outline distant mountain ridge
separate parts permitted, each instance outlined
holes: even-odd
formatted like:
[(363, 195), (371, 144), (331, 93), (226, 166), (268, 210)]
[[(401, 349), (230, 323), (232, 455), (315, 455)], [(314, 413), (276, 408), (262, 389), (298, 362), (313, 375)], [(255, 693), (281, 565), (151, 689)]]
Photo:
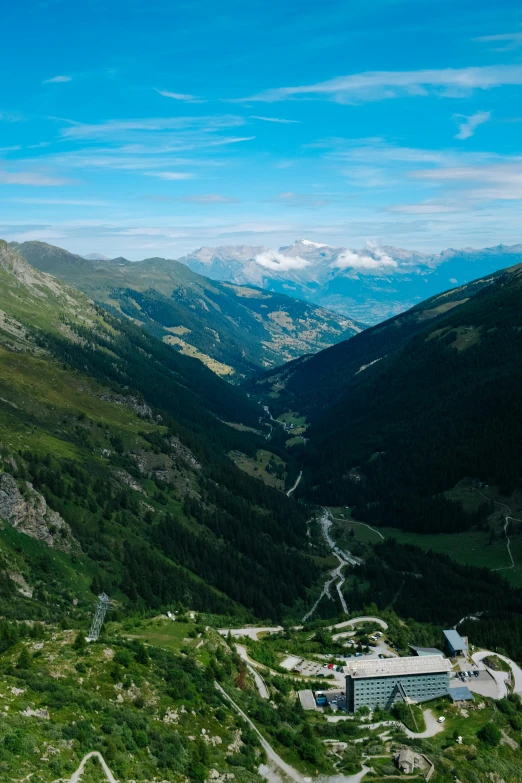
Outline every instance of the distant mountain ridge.
[(254, 373), (261, 369), (276, 366), (304, 354), (313, 353), (359, 332), (363, 326), (350, 318), (289, 296), (256, 288), (212, 281), (192, 271), (185, 265), (173, 260), (152, 258), (139, 262), (131, 262), (124, 258), (92, 260), (42, 242), (32, 241), (13, 245), (33, 267), (48, 273), (80, 289), (95, 300), (140, 324), (151, 333), (180, 352), (200, 360), (218, 374), (233, 379)]
[(345, 314), (365, 323), (372, 324), (393, 316), (436, 294), (522, 261), (522, 244), (481, 249), (449, 249), (437, 254), (428, 254), (385, 245), (370, 243), (361, 250), (333, 246), (299, 238), (293, 244), (275, 250), (261, 246), (242, 246), (203, 247), (178, 260), (197, 272), (213, 279), (243, 285), (251, 285), (297, 297)]

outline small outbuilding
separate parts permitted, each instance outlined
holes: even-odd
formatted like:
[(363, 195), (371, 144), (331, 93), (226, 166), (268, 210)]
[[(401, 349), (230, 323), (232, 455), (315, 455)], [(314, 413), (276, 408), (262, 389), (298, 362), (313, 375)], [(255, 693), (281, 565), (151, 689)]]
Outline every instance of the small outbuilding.
[(444, 630), (443, 634), (445, 638), (447, 648), (450, 656), (453, 657), (467, 654), (467, 643), (454, 628), (449, 630)]
[(312, 690), (300, 690), (298, 694), (301, 705), (304, 710), (316, 710), (316, 703), (314, 695)]
[(460, 687), (450, 688), (448, 694), (452, 702), (456, 703), (474, 701), (474, 697), (470, 690), (465, 686), (458, 686)]
[(395, 757), (395, 761), (396, 765), (400, 771), (406, 774), (412, 774), (415, 770), (417, 758), (414, 752), (409, 747), (402, 747)]

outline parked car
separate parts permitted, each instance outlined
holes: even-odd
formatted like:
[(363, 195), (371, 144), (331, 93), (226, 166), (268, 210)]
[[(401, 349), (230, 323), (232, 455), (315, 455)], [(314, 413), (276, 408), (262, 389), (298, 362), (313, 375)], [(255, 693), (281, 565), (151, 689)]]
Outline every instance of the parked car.
[(444, 716), (440, 716), (437, 721), (438, 723), (443, 724), (441, 723), (445, 722), (445, 718)]
[(479, 677), (480, 672), (478, 671), (480, 670), (474, 670), (473, 673), (475, 677)]
[(328, 663), (328, 669), (330, 669), (330, 670), (334, 668), (334, 664), (330, 663), (329, 665)]

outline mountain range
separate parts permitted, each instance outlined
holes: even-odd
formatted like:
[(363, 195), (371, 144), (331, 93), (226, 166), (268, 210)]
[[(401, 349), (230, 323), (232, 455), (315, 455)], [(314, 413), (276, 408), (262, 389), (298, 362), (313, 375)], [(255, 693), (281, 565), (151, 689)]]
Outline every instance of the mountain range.
[(481, 249), (465, 248), (460, 250), (448, 249), (438, 254), (428, 254), (372, 243), (360, 250), (331, 246), (300, 238), (291, 245), (274, 250), (266, 247), (244, 246), (203, 247), (178, 260), (197, 272), (216, 280), (232, 282), (239, 285), (254, 285), (267, 290), (287, 294), (341, 313), (366, 324), (374, 324), (399, 313), (436, 294), (522, 261), (522, 244)]
[(306, 353), (314, 352), (347, 338), (361, 330), (362, 325), (348, 317), (280, 293), (265, 291), (255, 287), (213, 281), (196, 273), (177, 261), (155, 258), (133, 263), (124, 258), (91, 260), (43, 242), (32, 241), (12, 245), (33, 267), (52, 275), (78, 288), (119, 316), (123, 316), (143, 326), (149, 332), (181, 353), (198, 359), (218, 374), (232, 380), (277, 365)]

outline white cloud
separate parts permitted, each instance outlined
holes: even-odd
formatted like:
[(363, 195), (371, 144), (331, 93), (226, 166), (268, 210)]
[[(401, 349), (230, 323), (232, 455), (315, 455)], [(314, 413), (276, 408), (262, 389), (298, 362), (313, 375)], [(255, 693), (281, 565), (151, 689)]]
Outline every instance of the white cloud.
[(199, 98), (196, 96), (189, 94), (180, 93), (167, 91), (154, 88), (157, 93), (164, 97), (175, 100), (184, 102), (195, 103), (201, 103), (205, 102), (204, 100)]
[(395, 98), (403, 96), (427, 96), (432, 90), (447, 97), (458, 97), (468, 94), (477, 89), (487, 89), (504, 85), (522, 85), (522, 65), (499, 65), (476, 67), (437, 69), (428, 69), (413, 71), (372, 71), (353, 74), (309, 85), (271, 89), (249, 97), (244, 100), (270, 102), (292, 99), (326, 99), (341, 103), (354, 103)]
[(485, 43), (502, 44), (493, 50), (502, 52), (512, 50), (522, 46), (522, 32), (516, 32), (514, 33), (501, 34), (482, 36), (474, 39), (475, 41)]
[(452, 183), (468, 189), (467, 194), (468, 198), (483, 199), (517, 200), (522, 198), (522, 158), (518, 157), (509, 161), (479, 165), (464, 165), (417, 171), (410, 173), (415, 178), (439, 184), (448, 184)]
[(473, 136), (476, 128), (480, 125), (485, 123), (491, 118), (491, 112), (481, 111), (470, 116), (458, 115), (454, 115), (454, 117), (458, 123), (459, 131), (455, 137), (460, 140), (464, 140)]
[(252, 115), (250, 119), (254, 119), (267, 122), (282, 124), (298, 124), (300, 121), (287, 119), (273, 117), (269, 117)]
[(286, 256), (279, 252), (274, 250), (268, 250), (255, 256), (255, 262), (261, 266), (272, 271), (289, 271), (302, 269), (310, 265), (310, 262), (298, 256), (294, 257)]
[(146, 172), (146, 176), (151, 176), (170, 181), (179, 181), (193, 179), (195, 175), (193, 173), (185, 172), (161, 171), (156, 172)]
[(35, 172), (16, 172), (0, 171), (0, 184), (36, 186), (57, 186), (70, 184), (71, 180), (64, 178), (55, 177)]
[(63, 75), (58, 75), (51, 78), (47, 79), (43, 81), (43, 84), (62, 83), (66, 83), (71, 81), (72, 77), (71, 76)]
[(210, 133), (234, 127), (245, 125), (245, 119), (236, 115), (214, 115), (216, 116), (192, 117), (150, 118), (127, 120), (109, 120), (105, 122), (96, 124), (81, 123), (70, 120), (65, 120), (69, 125), (60, 132), (63, 138), (88, 139), (126, 139), (147, 132), (186, 131), (198, 131), (206, 133)]
[(361, 271), (391, 271), (398, 268), (398, 263), (375, 243), (368, 242), (366, 250), (358, 251), (346, 250), (331, 263), (331, 267), (343, 270), (350, 269)]

